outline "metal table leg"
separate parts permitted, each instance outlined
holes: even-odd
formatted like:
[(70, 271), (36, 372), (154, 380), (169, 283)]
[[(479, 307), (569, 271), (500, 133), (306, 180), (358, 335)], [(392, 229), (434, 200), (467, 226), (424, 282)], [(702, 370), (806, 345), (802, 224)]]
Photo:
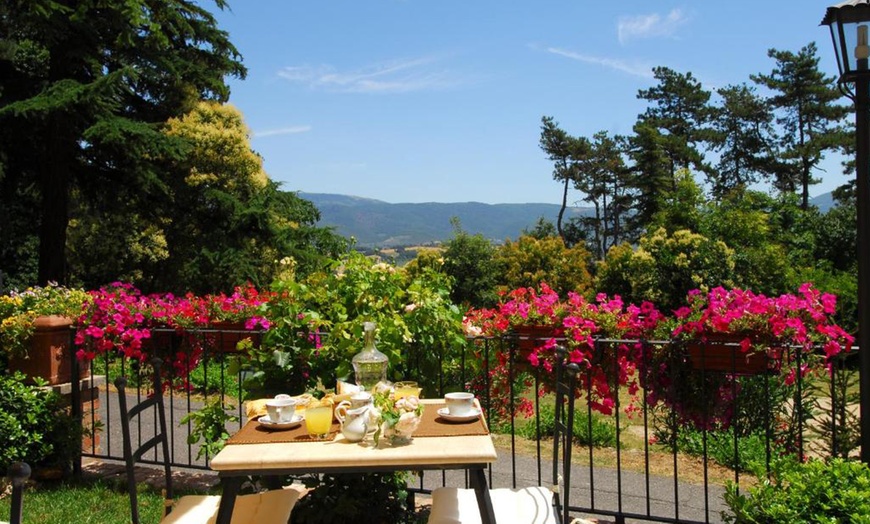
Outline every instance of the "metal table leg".
[(240, 490), (244, 477), (238, 476), (222, 477), (221, 482), (223, 489), (217, 517), (215, 524), (231, 524), (233, 510), (236, 498)]
[(485, 470), (482, 468), (475, 468), (470, 470), (470, 479), (475, 492), (480, 512), (482, 524), (496, 524), (492, 503), (485, 474)]

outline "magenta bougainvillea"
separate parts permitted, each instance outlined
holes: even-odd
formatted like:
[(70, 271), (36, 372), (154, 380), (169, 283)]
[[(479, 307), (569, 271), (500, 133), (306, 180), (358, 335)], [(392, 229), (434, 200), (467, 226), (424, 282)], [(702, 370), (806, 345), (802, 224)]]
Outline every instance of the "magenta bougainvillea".
[(212, 334), (196, 334), (197, 330), (208, 328), (218, 321), (240, 322), (248, 329), (269, 329), (270, 321), (261, 314), (262, 307), (272, 297), (268, 292), (262, 293), (250, 285), (237, 287), (231, 295), (222, 294), (201, 296), (190, 294), (181, 297), (170, 294), (158, 294), (144, 295), (131, 284), (116, 282), (89, 293), (92, 302), (76, 321), (77, 329), (75, 340), (79, 359), (88, 361), (103, 353), (115, 352), (128, 358), (145, 361), (153, 350), (154, 344), (148, 345), (158, 330), (172, 329), (181, 341), (173, 347), (174, 353), (163, 357), (169, 357), (177, 375), (184, 377), (197, 365), (206, 345), (213, 344)]
[[(502, 299), (495, 308), (471, 309), (464, 319), (467, 335), (495, 337), (509, 335), (529, 325), (550, 326), (552, 335), (540, 339), (534, 351), (526, 357), (531, 366), (550, 370), (556, 346), (563, 345), (568, 351), (568, 359), (581, 367), (579, 394), (585, 395), (592, 409), (605, 414), (613, 414), (619, 388), (626, 388), (633, 399), (640, 400), (639, 394), (642, 387), (646, 390), (644, 399), (650, 404), (665, 402), (678, 411), (682, 407), (678, 399), (669, 398), (662, 392), (671, 386), (669, 376), (676, 376), (670, 366), (687, 364), (685, 360), (675, 359), (663, 354), (681, 346), (666, 341), (704, 340), (719, 333), (739, 335), (741, 351), (766, 351), (773, 345), (809, 353), (821, 347), (826, 360), (851, 349), (853, 338), (833, 321), (837, 297), (819, 291), (810, 284), (801, 285), (798, 293), (769, 297), (746, 290), (715, 288), (707, 294), (695, 289), (688, 294), (686, 306), (678, 309), (672, 317), (666, 317), (651, 303), (625, 304), (619, 296), (597, 295), (592, 302), (573, 292), (563, 298), (544, 283), (539, 289), (521, 288), (501, 294)], [(793, 385), (799, 373), (805, 373), (809, 368), (807, 358), (798, 370), (780, 364), (785, 385)], [(714, 391), (718, 403), (727, 404), (735, 392), (731, 383)], [(497, 358), (498, 366), (505, 366), (509, 358), (504, 350)], [(637, 409), (637, 402), (626, 407), (628, 411)], [(660, 343), (643, 343), (658, 338)], [(496, 377), (504, 370), (496, 369)]]

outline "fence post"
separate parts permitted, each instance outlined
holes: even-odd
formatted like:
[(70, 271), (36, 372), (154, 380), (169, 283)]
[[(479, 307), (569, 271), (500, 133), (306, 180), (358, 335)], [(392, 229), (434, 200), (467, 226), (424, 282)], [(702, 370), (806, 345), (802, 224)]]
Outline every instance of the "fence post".
[[(78, 428), (83, 428), (83, 411), (81, 390), (80, 364), (77, 358), (77, 352), (75, 342), (75, 330), (73, 326), (70, 326), (69, 336), (71, 341), (68, 345), (71, 370), (71, 394), (70, 405), (71, 415)], [(81, 479), (82, 473), (82, 449), (84, 437), (84, 433), (82, 431), (73, 459), (73, 478), (77, 481)]]

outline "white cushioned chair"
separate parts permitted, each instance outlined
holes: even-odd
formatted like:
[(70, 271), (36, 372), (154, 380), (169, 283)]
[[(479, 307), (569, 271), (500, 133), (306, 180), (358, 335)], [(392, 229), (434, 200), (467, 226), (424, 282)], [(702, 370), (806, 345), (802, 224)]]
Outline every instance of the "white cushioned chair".
[[(575, 364), (565, 362), (566, 352), (557, 347), (555, 369), (555, 401), (553, 459), (553, 487), (530, 487), (518, 489), (499, 488), (489, 490), (496, 522), (500, 524), (567, 524), (572, 521), (569, 516), (570, 474), (571, 454), (573, 443), (573, 425), (576, 378), (580, 368)], [(481, 524), (479, 505), (473, 489), (459, 489), (451, 487), (442, 487), (433, 491), (429, 524)]]
[[(119, 394), (123, 439), (123, 449), (126, 466), (127, 486), (131, 503), (132, 524), (140, 524), (135, 473), (135, 465), (145, 453), (159, 445), (165, 480), (165, 513), (161, 524), (214, 524), (221, 496), (185, 496), (174, 502), (167, 429), (162, 391), (160, 359), (153, 359), (151, 363), (153, 368), (153, 394), (128, 409), (126, 393), (126, 378), (120, 377), (114, 381)], [(284, 489), (278, 489), (254, 494), (238, 496), (235, 501), (231, 524), (287, 524), (293, 507), (304, 493), (304, 489), (291, 486)], [(147, 410), (156, 410), (157, 425), (154, 436), (133, 450), (130, 423)]]

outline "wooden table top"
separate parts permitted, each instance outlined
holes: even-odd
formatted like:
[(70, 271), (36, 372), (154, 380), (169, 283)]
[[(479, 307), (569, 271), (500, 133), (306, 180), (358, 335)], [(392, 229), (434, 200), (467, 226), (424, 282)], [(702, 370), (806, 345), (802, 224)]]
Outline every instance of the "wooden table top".
[[(245, 444), (228, 444), (210, 462), (211, 469), (221, 472), (271, 470), (320, 471), (342, 468), (363, 470), (367, 468), (420, 469), (436, 469), (440, 467), (495, 463), (497, 456), (493, 442), (489, 435), (467, 435), (432, 437), (414, 437), (408, 445), (393, 446), (383, 441), (376, 447), (370, 438), (361, 443), (349, 443), (339, 434), (331, 441), (293, 442)], [(442, 403), (442, 399), (422, 401), (428, 404)]]

